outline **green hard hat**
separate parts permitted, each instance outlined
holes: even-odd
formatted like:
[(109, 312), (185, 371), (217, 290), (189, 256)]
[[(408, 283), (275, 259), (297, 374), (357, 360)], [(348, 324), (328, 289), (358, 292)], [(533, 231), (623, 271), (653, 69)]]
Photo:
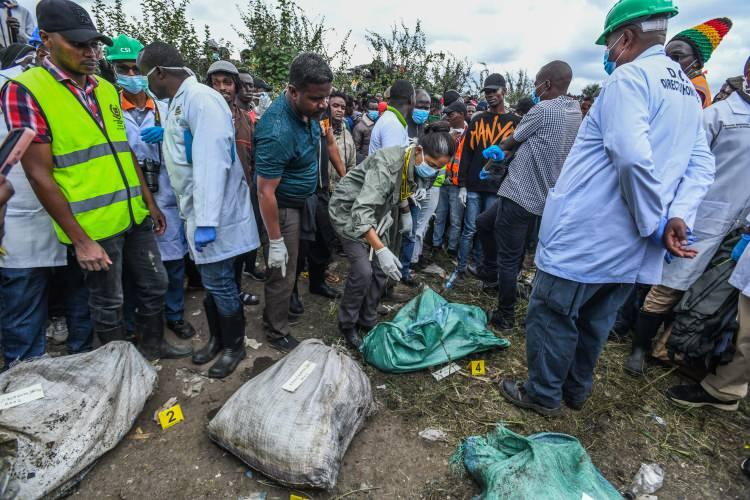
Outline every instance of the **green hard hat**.
[(601, 45), (605, 45), (607, 36), (620, 26), (636, 19), (659, 14), (665, 14), (669, 17), (673, 17), (677, 15), (679, 11), (678, 7), (674, 5), (672, 0), (619, 0), (612, 8), (606, 16), (604, 31), (595, 43)]
[(145, 47), (142, 43), (136, 39), (135, 39), (122, 34), (114, 38), (113, 39), (113, 43), (111, 47), (105, 47), (105, 54), (107, 61), (136, 60), (139, 53)]

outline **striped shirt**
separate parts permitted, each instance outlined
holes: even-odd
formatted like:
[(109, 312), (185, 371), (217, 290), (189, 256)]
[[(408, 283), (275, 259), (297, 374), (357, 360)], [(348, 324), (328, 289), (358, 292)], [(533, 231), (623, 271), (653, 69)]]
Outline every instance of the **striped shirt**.
[[(34, 130), (36, 135), (33, 141), (39, 143), (51, 143), (52, 139), (48, 124), (38, 102), (26, 88), (11, 81), (3, 88), (0, 100), (8, 129), (24, 127)], [(84, 88), (80, 88), (73, 80), (70, 75), (55, 65), (48, 56), (43, 62), (43, 67), (58, 81), (67, 87), (79, 101), (95, 118), (100, 127), (104, 126), (99, 106), (93, 91), (98, 85), (96, 78), (91, 75), (87, 76)]]

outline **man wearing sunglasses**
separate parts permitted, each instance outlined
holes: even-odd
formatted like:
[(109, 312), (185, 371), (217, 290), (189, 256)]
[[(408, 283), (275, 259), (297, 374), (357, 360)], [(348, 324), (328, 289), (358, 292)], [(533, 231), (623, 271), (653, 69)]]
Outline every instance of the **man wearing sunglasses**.
[(58, 239), (64, 244), (71, 246), (84, 273), (84, 279), (90, 293), (89, 305), (95, 330), (102, 342), (124, 339), (122, 271), (127, 266), (140, 301), (136, 317), (138, 345), (148, 359), (184, 357), (190, 354), (192, 349), (171, 346), (164, 338), (162, 312), (167, 284), (167, 275), (161, 260), (155, 236), (163, 234), (166, 228), (164, 216), (157, 206), (128, 143), (124, 118), (116, 88), (94, 75), (102, 43), (111, 46), (113, 41), (97, 31), (88, 13), (79, 5), (69, 0), (42, 0), (36, 8), (41, 40), (50, 51), (42, 67), (33, 68), (12, 80), (2, 91), (2, 106), (9, 128), (28, 127), (37, 132), (34, 141), (22, 159), (22, 164), (35, 193), (53, 220)]

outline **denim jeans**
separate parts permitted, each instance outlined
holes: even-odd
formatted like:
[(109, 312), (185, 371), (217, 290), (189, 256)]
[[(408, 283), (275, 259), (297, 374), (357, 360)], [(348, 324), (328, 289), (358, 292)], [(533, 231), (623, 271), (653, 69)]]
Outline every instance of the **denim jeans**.
[(154, 223), (147, 217), (142, 223), (123, 234), (99, 242), (113, 263), (107, 271), (84, 271), (84, 280), (89, 292), (89, 304), (96, 331), (108, 331), (123, 325), (123, 308), (124, 304), (123, 281), (124, 273), (133, 281), (139, 314), (150, 315), (159, 313), (163, 310), (164, 298), (168, 284), (167, 276), (152, 228)]
[(463, 222), (463, 228), (459, 246), (457, 271), (464, 272), (468, 262), (469, 253), (473, 250), (474, 260), (480, 263), (482, 254), (479, 242), (474, 242), (476, 233), (476, 218), (497, 200), (497, 195), (493, 193), (483, 192), (470, 192), (468, 193)]
[(221, 261), (207, 264), (198, 264), (197, 266), (202, 278), (203, 285), (207, 293), (211, 295), (217, 307), (219, 314), (226, 317), (231, 316), (242, 310), (242, 304), (239, 298), (239, 291), (235, 277), (234, 261), (236, 257), (232, 257)]
[(538, 269), (534, 282), (526, 319), (526, 341), (528, 376), (525, 387), (530, 397), (538, 403), (551, 408), (559, 407), (562, 399), (579, 404), (589, 397), (592, 388), (594, 370), (618, 311), (633, 288), (631, 284), (585, 284), (559, 278)]
[[(16, 269), (0, 268), (0, 329), (2, 329), (2, 343), (6, 367), (12, 362), (42, 356), (46, 349), (46, 325), (48, 317), (48, 294), (53, 267)], [(64, 304), (66, 320), (69, 333), (67, 342), (68, 352), (72, 354), (91, 350), (93, 331), (88, 304), (88, 292), (83, 285), (82, 274), (77, 262), (73, 260), (67, 267), (56, 268), (55, 271), (62, 273), (65, 289)]]
[(416, 228), (416, 224), (421, 212), (420, 208), (414, 205), (410, 205), (410, 211), (412, 219), (412, 231), (407, 234), (402, 234), (402, 240), (399, 258), (402, 266), (401, 272), (404, 279), (409, 278), (410, 276), (411, 261), (416, 245), (417, 238), (415, 230)]
[(458, 186), (450, 184), (451, 185), (443, 185), (440, 189), (440, 197), (436, 211), (436, 217), (434, 226), (432, 243), (434, 247), (438, 247), (442, 246), (447, 224), (450, 220), (450, 226), (448, 230), (448, 250), (457, 251), (460, 237), (464, 214), (464, 207), (458, 198), (459, 190)]
[(46, 343), (45, 330), (48, 313), (48, 303), (47, 299), (51, 270), (48, 266), (43, 268), (26, 268), (22, 269), (0, 268), (0, 328), (2, 328), (2, 343), (6, 368), (12, 362), (41, 356), (45, 353)]
[(533, 226), (536, 220), (536, 216), (508, 198), (500, 197), (492, 206), (477, 218), (478, 239), (480, 240), (484, 254), (482, 269), (483, 273), (497, 278), (498, 282), (498, 311), (506, 317), (512, 317), (517, 297), (517, 279), (525, 253), (529, 228)]
[(412, 253), (411, 263), (415, 264), (418, 262), (423, 250), (423, 245), (424, 239), (429, 227), (429, 223), (436, 210), (439, 200), (441, 188), (437, 187), (432, 187), (428, 192), (428, 199), (422, 202), (422, 207), (419, 211), (418, 218), (413, 221), (415, 225), (414, 229), (415, 237), (415, 247)]

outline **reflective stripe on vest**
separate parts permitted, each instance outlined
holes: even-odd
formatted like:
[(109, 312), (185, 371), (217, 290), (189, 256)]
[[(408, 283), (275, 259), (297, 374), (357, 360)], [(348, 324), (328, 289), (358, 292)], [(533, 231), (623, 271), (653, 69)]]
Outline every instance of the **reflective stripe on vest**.
[[(55, 168), (64, 168), (87, 162), (100, 157), (108, 156), (112, 154), (112, 150), (108, 144), (100, 144), (90, 148), (53, 157)], [(127, 141), (121, 141), (112, 144), (118, 153), (129, 153), (130, 149)]]
[[(115, 236), (142, 222), (149, 213), (141, 196), (140, 183), (127, 140), (123, 114), (117, 92), (111, 84), (97, 77), (98, 84), (94, 91), (104, 126), (103, 130), (89, 111), (67, 87), (59, 82), (45, 68), (33, 68), (13, 79), (28, 90), (37, 101), (46, 119), (52, 139), (51, 145), (54, 167), (51, 174), (68, 203), (76, 220), (90, 238), (97, 241)], [(65, 243), (72, 243), (66, 233), (55, 222), (55, 229), (59, 240)]]

